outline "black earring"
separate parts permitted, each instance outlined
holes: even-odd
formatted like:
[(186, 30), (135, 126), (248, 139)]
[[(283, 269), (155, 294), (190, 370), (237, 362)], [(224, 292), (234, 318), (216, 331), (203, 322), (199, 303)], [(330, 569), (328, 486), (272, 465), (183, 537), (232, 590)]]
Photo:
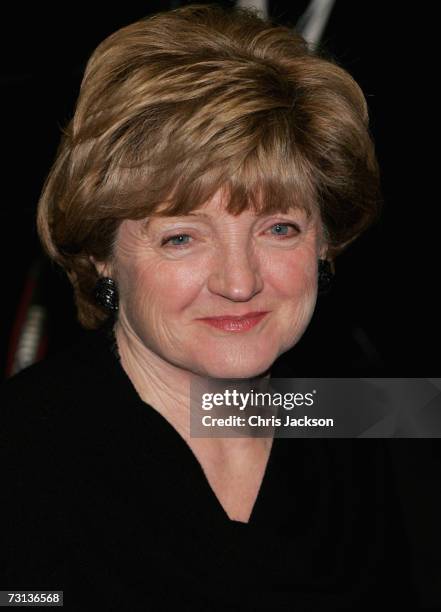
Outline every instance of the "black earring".
[(331, 288), (334, 275), (332, 271), (330, 261), (323, 259), (318, 259), (318, 291), (319, 295), (324, 295), (328, 294)]
[(100, 277), (95, 286), (95, 293), (94, 293), (96, 301), (105, 309), (113, 312), (117, 311), (119, 306), (119, 298), (116, 284), (110, 277)]

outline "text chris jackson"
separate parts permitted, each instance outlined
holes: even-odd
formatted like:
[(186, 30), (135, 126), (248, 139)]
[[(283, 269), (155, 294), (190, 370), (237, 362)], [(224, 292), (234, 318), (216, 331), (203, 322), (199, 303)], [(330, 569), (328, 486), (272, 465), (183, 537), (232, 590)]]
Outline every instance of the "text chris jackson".
[(202, 425), (208, 427), (298, 427), (334, 427), (334, 420), (331, 418), (313, 418), (306, 416), (295, 418), (287, 414), (284, 419), (272, 416), (267, 418), (262, 417), (258, 415), (252, 415), (247, 418), (234, 415), (222, 418), (205, 415), (202, 418)]

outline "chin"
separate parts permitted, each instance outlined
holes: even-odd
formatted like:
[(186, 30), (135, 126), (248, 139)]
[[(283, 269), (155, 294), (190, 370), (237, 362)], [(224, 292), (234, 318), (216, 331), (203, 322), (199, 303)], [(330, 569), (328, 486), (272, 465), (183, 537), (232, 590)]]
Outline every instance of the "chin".
[(264, 360), (260, 359), (257, 361), (251, 359), (246, 363), (239, 364), (219, 362), (207, 363), (202, 370), (202, 375), (210, 378), (241, 379), (250, 379), (264, 374), (271, 366), (275, 359)]

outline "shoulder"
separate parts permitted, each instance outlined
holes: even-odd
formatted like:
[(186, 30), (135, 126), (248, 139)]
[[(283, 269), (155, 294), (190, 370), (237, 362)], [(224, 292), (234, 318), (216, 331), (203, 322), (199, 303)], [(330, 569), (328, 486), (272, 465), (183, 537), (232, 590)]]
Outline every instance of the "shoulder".
[[(84, 475), (91, 455), (85, 456), (80, 436), (90, 404), (85, 398), (88, 394), (97, 395), (106, 366), (106, 348), (100, 335), (95, 332), (85, 332), (84, 336), (40, 362), (27, 368), (3, 383), (0, 390), (0, 479), (5, 494), (2, 500), (2, 517), (9, 527), (2, 537), (0, 564), (5, 568), (3, 580), (27, 588), (34, 583), (38, 589), (45, 585), (49, 588), (50, 577), (63, 570), (58, 561), (66, 552), (67, 531), (64, 526), (64, 518), (68, 505), (66, 501), (75, 471), (68, 472), (68, 465), (79, 466), (84, 455), (84, 468), (78, 467), (80, 480)], [(81, 490), (77, 485), (76, 494), (82, 496)]]
[(113, 357), (103, 331), (90, 331), (85, 333), (69, 346), (57, 351), (49, 357), (23, 370), (4, 382), (0, 388), (0, 431), (18, 427), (24, 432), (27, 427), (33, 429), (39, 426), (44, 429), (51, 423), (84, 404), (84, 397), (88, 396), (91, 400), (100, 393), (102, 379), (106, 377), (106, 372)]
[(441, 546), (441, 530), (439, 526), (439, 518), (441, 514), (441, 496), (439, 484), (441, 473), (441, 444), (438, 438), (420, 438), (418, 439), (395, 439), (385, 440), (391, 460), (394, 477), (394, 483), (400, 502), (403, 521), (412, 553), (414, 577), (422, 603), (429, 608), (441, 607), (441, 559), (439, 553)]

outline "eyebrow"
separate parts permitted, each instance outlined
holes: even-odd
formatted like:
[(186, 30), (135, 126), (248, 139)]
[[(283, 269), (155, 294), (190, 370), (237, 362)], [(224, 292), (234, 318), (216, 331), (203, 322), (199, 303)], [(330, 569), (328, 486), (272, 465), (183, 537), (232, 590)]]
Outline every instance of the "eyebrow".
[(202, 212), (190, 212), (184, 215), (178, 215), (169, 217), (159, 216), (153, 215), (145, 220), (144, 219), (143, 225), (144, 231), (148, 229), (154, 219), (161, 220), (166, 220), (170, 218), (175, 219), (179, 219), (187, 217), (201, 217), (206, 219), (210, 219), (210, 215)]
[(173, 215), (169, 217), (167, 216), (157, 216), (153, 215), (145, 221), (145, 225), (147, 226), (150, 222), (151, 220), (155, 219), (159, 220), (178, 219), (176, 220), (182, 219), (188, 217), (201, 217), (207, 219), (213, 218), (212, 217), (212, 216), (206, 213), (200, 212), (190, 212), (183, 215)]
[[(213, 215), (210, 215), (204, 212), (198, 211), (193, 212), (189, 212), (184, 215), (177, 215), (169, 217), (174, 219), (179, 219), (189, 217), (203, 218), (204, 219), (209, 220), (213, 219)], [(259, 213), (255, 216), (258, 218), (268, 217), (275, 216), (278, 214), (284, 214), (289, 215), (289, 212), (285, 213), (270, 212), (270, 213), (264, 211)], [(157, 217), (154, 215), (145, 222), (144, 226), (145, 230), (149, 226), (152, 219), (159, 219), (163, 220), (169, 218), (167, 217)]]
[(210, 218), (210, 215), (206, 214), (208, 213), (200, 212), (190, 212), (186, 214), (188, 215), (183, 215), (186, 216), (193, 216), (197, 217)]

